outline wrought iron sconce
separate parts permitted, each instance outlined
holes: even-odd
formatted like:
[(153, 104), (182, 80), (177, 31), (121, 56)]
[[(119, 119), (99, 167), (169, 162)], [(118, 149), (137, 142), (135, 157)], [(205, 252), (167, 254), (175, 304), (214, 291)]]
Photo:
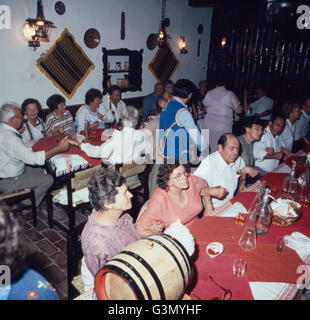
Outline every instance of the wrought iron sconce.
[(42, 0), (37, 0), (37, 15), (35, 19), (30, 18), (26, 19), (27, 23), (23, 26), (22, 30), (22, 34), (24, 38), (28, 41), (28, 45), (36, 50), (37, 47), (40, 47), (40, 42), (49, 42), (51, 28), (55, 28), (54, 23), (45, 19), (44, 14)]

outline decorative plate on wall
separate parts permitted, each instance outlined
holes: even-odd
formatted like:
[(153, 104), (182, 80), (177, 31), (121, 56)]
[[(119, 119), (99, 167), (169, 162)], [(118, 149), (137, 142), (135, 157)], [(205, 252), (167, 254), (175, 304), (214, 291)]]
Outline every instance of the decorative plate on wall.
[(156, 34), (152, 33), (148, 36), (147, 41), (147, 47), (150, 51), (151, 50), (155, 49), (157, 42), (157, 38)]
[(57, 14), (62, 15), (64, 14), (66, 9), (64, 3), (60, 1), (57, 1), (55, 4), (55, 10)]
[(92, 49), (97, 47), (99, 45), (100, 41), (100, 34), (98, 30), (93, 28), (91, 28), (87, 30), (84, 35), (84, 41), (87, 47)]

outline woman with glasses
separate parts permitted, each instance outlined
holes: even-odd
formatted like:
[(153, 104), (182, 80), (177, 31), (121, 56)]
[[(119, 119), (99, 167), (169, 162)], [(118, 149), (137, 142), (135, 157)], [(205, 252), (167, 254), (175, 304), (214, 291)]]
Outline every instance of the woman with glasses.
[(21, 108), (23, 113), (25, 117), (24, 130), (22, 133), (22, 139), (25, 144), (31, 146), (40, 139), (45, 136), (46, 128), (44, 121), (38, 116), (42, 109), (40, 102), (36, 99), (28, 98), (22, 103)]
[[(209, 188), (207, 183), (202, 179), (189, 173), (190, 169), (188, 165), (183, 165), (178, 162), (174, 164), (162, 164), (159, 169), (158, 180), (158, 187), (149, 200), (144, 211), (138, 219), (136, 227), (141, 236), (145, 237), (155, 233), (161, 232), (179, 219), (182, 224), (188, 226), (197, 220), (200, 213), (204, 216), (211, 212), (213, 209), (211, 200), (211, 196), (222, 197), (226, 189), (219, 187)], [(206, 205), (203, 207), (202, 196)]]

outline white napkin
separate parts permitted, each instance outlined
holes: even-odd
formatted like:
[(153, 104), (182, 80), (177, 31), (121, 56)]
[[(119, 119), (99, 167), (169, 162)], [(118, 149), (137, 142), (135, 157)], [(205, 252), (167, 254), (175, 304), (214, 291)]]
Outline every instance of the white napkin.
[(281, 163), (280, 165), (273, 170), (271, 171), (274, 173), (289, 173), (291, 172), (291, 168), (287, 165), (285, 163)]
[[(73, 192), (72, 197), (73, 206), (76, 207), (77, 203), (83, 202), (84, 203), (90, 202), (89, 201), (89, 192), (87, 187), (84, 188), (77, 191)], [(58, 203), (60, 203), (64, 205), (68, 205), (67, 192), (67, 190), (66, 189), (62, 189), (58, 194), (53, 197), (53, 202)]]
[(245, 207), (239, 202), (236, 202), (231, 206), (224, 212), (221, 215), (221, 217), (236, 217), (241, 213), (247, 213), (247, 211)]
[(294, 232), (290, 235), (284, 236), (287, 246), (296, 251), (300, 258), (303, 260), (307, 257), (306, 256), (310, 254), (310, 238), (299, 232)]
[(195, 242), (193, 237), (188, 228), (182, 224), (181, 224), (179, 218), (176, 222), (171, 224), (164, 232), (164, 233), (169, 235), (178, 240), (184, 247), (191, 257), (195, 250)]

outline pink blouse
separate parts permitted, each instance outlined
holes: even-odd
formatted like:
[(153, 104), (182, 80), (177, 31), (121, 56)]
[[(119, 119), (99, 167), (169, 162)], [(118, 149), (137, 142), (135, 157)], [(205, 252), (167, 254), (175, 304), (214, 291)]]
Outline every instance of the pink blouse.
[(205, 185), (205, 181), (197, 176), (189, 175), (189, 187), (186, 191), (187, 201), (184, 206), (179, 205), (168, 193), (167, 191), (158, 187), (153, 194), (147, 204), (147, 207), (137, 222), (137, 226), (142, 227), (149, 230), (154, 221), (159, 221), (164, 224), (166, 228), (172, 223), (177, 221), (178, 218), (182, 224), (188, 226), (198, 219), (199, 213), (203, 210), (203, 206), (200, 194), (201, 190)]

